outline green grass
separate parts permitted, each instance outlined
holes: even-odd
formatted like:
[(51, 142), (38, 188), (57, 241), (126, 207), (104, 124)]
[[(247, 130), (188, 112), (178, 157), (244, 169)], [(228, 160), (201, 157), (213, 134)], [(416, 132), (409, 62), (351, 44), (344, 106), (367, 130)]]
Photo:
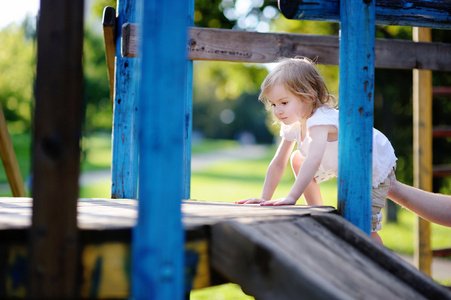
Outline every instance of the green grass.
[(82, 139), (82, 155), (81, 162), (82, 160), (81, 171), (84, 172), (94, 170), (105, 169), (109, 169), (111, 165), (111, 133), (97, 133)]
[[(81, 168), (81, 172), (105, 169), (109, 169), (111, 165), (111, 133), (96, 133), (82, 139)], [(32, 144), (31, 142), (32, 138), (30, 134), (16, 134), (11, 136), (11, 138), (23, 180), (24, 180), (28, 186), (32, 165), (31, 150)], [(90, 186), (86, 188), (81, 188), (80, 194), (84, 196), (91, 194), (96, 195), (95, 197), (109, 197), (110, 188), (105, 189), (106, 186), (110, 186), (110, 182), (105, 182), (97, 186)], [(3, 186), (0, 190), (0, 196), (5, 197), (13, 196), (7, 185), (8, 183), (5, 171), (2, 164), (0, 171), (0, 182)]]
[[(30, 157), (31, 149), (31, 136), (27, 134), (20, 134), (11, 136), (13, 146), (17, 159), (22, 176), (26, 180), (30, 171), (31, 167), (31, 161)], [(2, 163), (2, 167), (0, 169), (0, 183), (8, 183), (7, 178)]]
[(198, 154), (221, 150), (226, 148), (230, 148), (234, 147), (238, 145), (238, 142), (233, 140), (222, 140), (206, 139), (201, 142), (199, 142), (193, 143), (192, 148), (192, 153)]

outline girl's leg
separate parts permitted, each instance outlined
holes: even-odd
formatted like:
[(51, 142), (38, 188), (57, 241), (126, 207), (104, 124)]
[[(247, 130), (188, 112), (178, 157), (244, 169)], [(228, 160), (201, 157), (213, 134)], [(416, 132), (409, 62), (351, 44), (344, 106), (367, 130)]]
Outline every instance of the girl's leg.
[[(314, 180), (312, 180), (312, 181), (305, 190), (303, 195), (308, 206), (309, 205), (323, 205), (322, 199), (320, 191), (319, 184)], [(305, 158), (303, 157), (299, 151), (300, 150), (297, 150), (292, 154), (291, 159), (291, 164), (295, 177), (297, 177), (297, 175)]]
[(382, 245), (383, 245), (383, 242), (380, 236), (377, 232), (371, 232), (371, 237), (377, 242)]

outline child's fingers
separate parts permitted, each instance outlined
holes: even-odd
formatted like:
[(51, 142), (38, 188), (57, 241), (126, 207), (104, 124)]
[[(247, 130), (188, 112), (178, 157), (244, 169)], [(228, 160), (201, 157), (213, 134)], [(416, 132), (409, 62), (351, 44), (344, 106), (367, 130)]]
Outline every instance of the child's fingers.
[(263, 201), (259, 198), (249, 198), (251, 199), (247, 199), (236, 201), (235, 204), (253, 204), (260, 203)]
[(264, 201), (259, 204), (262, 206), (270, 206), (274, 205), (274, 203), (278, 200), (271, 200), (267, 201)]

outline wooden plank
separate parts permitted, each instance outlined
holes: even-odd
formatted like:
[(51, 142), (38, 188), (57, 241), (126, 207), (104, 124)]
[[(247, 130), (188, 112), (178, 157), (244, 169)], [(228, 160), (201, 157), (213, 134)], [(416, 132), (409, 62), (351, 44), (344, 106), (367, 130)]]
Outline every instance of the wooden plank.
[(114, 8), (109, 6), (104, 8), (102, 21), (103, 27), (104, 44), (105, 50), (107, 67), (109, 84), (110, 90), (110, 97), (113, 105), (114, 99), (114, 64), (116, 47), (115, 43), (116, 23), (116, 12)]
[(138, 82), (138, 62), (134, 59), (123, 57), (121, 55), (121, 30), (124, 23), (136, 22), (136, 1), (124, 0), (118, 0), (117, 8), (115, 52), (115, 79), (113, 113), (112, 144), (112, 158), (111, 169), (112, 175), (111, 198), (137, 198), (138, 166), (138, 130), (137, 126), (138, 102), (137, 96)]
[(340, 57), (339, 74), (340, 78), (339, 87), (339, 111), (338, 154), (338, 193), (337, 204), (339, 213), (348, 220), (368, 234), (371, 232), (371, 220), (372, 156), (372, 143), (374, 100), (374, 51), (375, 37), (374, 14), (375, 5), (373, 1), (359, 1), (341, 0), (339, 9), (346, 12), (341, 19)]
[[(184, 200), (181, 205), (181, 209), (183, 214), (183, 223), (188, 233), (192, 227), (194, 232), (198, 226), (210, 225), (220, 221), (235, 220), (245, 223), (260, 221), (265, 221), (283, 218), (290, 219), (300, 216), (305, 216), (320, 213), (336, 213), (335, 208), (326, 206), (305, 206), (301, 205), (281, 207), (262, 207), (258, 205), (239, 205), (231, 203), (217, 202), (210, 202), (190, 200)], [(85, 230), (114, 230), (118, 229), (131, 228), (135, 226), (138, 213), (138, 201), (134, 199), (105, 199), (97, 198), (93, 199), (85, 198), (80, 198), (77, 205), (78, 217), (78, 228)], [(0, 198), (0, 230), (19, 229), (29, 228), (31, 224), (32, 202), (32, 198), (6, 197)], [(190, 231), (190, 239), (195, 237)]]
[[(130, 247), (131, 235), (130, 227), (127, 231), (119, 230), (95, 231), (89, 230), (80, 231), (79, 255), (80, 267), (79, 285), (77, 291), (77, 297), (89, 299), (121, 299), (130, 298), (130, 293), (132, 281), (130, 276), (131, 270), (131, 251)], [(0, 235), (2, 239), (2, 247), (0, 247), (0, 265), (2, 269), (2, 276), (0, 276), (0, 298), (4, 299), (17, 298), (27, 298), (27, 269), (29, 260), (26, 230), (16, 231), (7, 236), (4, 231), (0, 231)], [(186, 241), (184, 249), (185, 261), (184, 271), (185, 277), (185, 292), (195, 289), (207, 287), (224, 282), (222, 278), (220, 282), (210, 267), (209, 254), (209, 244), (204, 231), (204, 239)]]
[[(413, 146), (414, 182), (414, 186), (425, 191), (432, 192), (432, 181), (433, 177), (432, 160), (432, 71), (413, 69), (413, 131), (414, 135), (413, 142)], [(414, 260), (419, 269), (431, 276), (431, 271), (432, 255), (430, 243), (430, 223), (417, 215), (415, 226), (416, 237), (414, 251)], [(413, 29), (413, 37), (414, 41), (431, 42), (431, 29), (425, 28), (416, 28)]]
[(17, 160), (9, 132), (7, 126), (3, 111), (0, 105), (0, 154), (3, 165), (13, 196), (18, 197), (25, 197), (26, 195), (25, 187)]
[[(400, 299), (418, 299), (422, 298), (415, 290), (406, 283), (387, 271), (378, 264), (374, 262), (372, 257), (367, 256), (360, 252), (360, 249), (352, 246), (331, 232), (325, 227), (312, 218), (299, 218), (293, 223), (299, 227), (306, 236), (300, 237), (303, 244), (318, 243), (321, 249), (327, 249), (324, 254), (314, 253), (318, 256), (318, 260), (326, 265), (319, 271), (329, 274), (328, 276), (337, 277), (349, 275), (350, 279), (342, 278), (338, 279), (336, 284), (341, 290), (353, 289), (347, 293), (354, 292), (358, 296), (355, 290), (360, 289), (369, 294), (374, 294), (375, 299), (384, 297), (384, 293), (386, 293), (387, 299), (399, 298)], [(329, 257), (330, 261), (324, 262), (323, 257)], [(394, 253), (390, 254), (396, 259), (401, 260)], [(373, 243), (372, 247), (379, 247), (379, 244)], [(352, 284), (351, 280), (354, 280), (360, 283)], [(333, 252), (333, 254), (327, 255), (327, 252)], [(344, 219), (340, 221), (347, 223)], [(304, 252), (309, 252), (306, 248)], [(371, 282), (364, 282), (369, 280)]]
[(78, 272), (76, 207), (78, 194), (78, 182), (80, 158), (80, 147), (83, 89), (82, 59), (83, 39), (83, 1), (41, 0), (38, 31), (36, 97), (33, 160), (33, 213), (30, 237), (30, 267), (29, 272), (30, 284), (28, 298), (76, 298)]
[(142, 7), (142, 40), (141, 83), (139, 97), (139, 147), (140, 151), (139, 180), (139, 212), (137, 225), (134, 229), (132, 269), (133, 273), (132, 297), (139, 298), (166, 299), (181, 299), (184, 294), (183, 283), (183, 231), (181, 213), (181, 202), (183, 195), (183, 163), (185, 113), (184, 102), (186, 91), (186, 53), (185, 45), (187, 30), (188, 2), (184, 0), (158, 2), (144, 1)]
[[(376, 24), (427, 27), (438, 29), (451, 29), (451, 24), (449, 21), (451, 17), (451, 3), (447, 1), (413, 0), (408, 1), (400, 0), (376, 0), (376, 7), (375, 11), (376, 17)], [(279, 0), (279, 8), (283, 15), (288, 19), (311, 20), (338, 22), (340, 21), (340, 0), (313, 0), (309, 1), (297, 0)]]
[[(292, 258), (282, 251), (278, 251), (281, 247), (257, 232), (252, 227), (231, 222), (218, 224), (212, 227), (211, 255), (211, 264), (219, 273), (232, 282), (239, 284), (245, 293), (249, 294), (258, 299), (295, 299), (302, 295), (307, 299), (349, 299), (346, 295), (337, 290), (329, 283), (313, 272), (304, 270), (301, 266), (295, 267), (292, 263)], [(298, 249), (292, 249), (297, 251), (295, 257), (305, 255)]]
[[(191, 199), (191, 161), (192, 133), (193, 111), (193, 62), (190, 60), (186, 60), (185, 65), (185, 80), (184, 111), (185, 119), (184, 117), (183, 146), (183, 167), (182, 171), (183, 181), (183, 187), (182, 194), (183, 199)], [(194, 25), (195, 0), (190, 0), (188, 3), (188, 7), (186, 21), (187, 19), (186, 27), (188, 28)]]
[[(338, 65), (339, 49), (339, 36), (334, 36), (299, 34), (263, 33), (233, 30), (191, 27), (189, 31), (188, 44), (188, 59), (193, 60), (210, 60), (244, 62), (265, 63), (275, 62), (281, 57), (305, 56), (315, 60), (320, 64), (329, 65)], [(411, 41), (390, 39), (376, 39), (375, 50), (375, 68), (411, 69), (416, 68), (443, 71), (451, 71), (451, 45), (443, 43), (415, 43)], [(127, 57), (138, 57), (139, 36), (136, 28), (137, 24), (124, 24), (122, 54)]]
[(327, 228), (341, 239), (348, 243), (378, 264), (384, 269), (406, 283), (408, 285), (414, 288), (427, 299), (451, 299), (451, 293), (422, 272), (418, 272), (416, 268), (397, 256), (390, 250), (380, 245), (375, 245), (374, 240), (364, 233), (348, 222), (343, 222), (341, 217), (332, 214), (318, 214), (311, 217)]
[(212, 266), (228, 279), (239, 284), (245, 292), (259, 299), (295, 299), (301, 295), (307, 299), (424, 299), (419, 293), (376, 264), (368, 257), (360, 253), (358, 249), (351, 246), (309, 217), (305, 217), (291, 221), (263, 222), (247, 225), (235, 222), (231, 223), (219, 223), (213, 226), (211, 248)]
[(434, 257), (451, 257), (451, 248), (445, 248), (443, 249), (436, 249), (432, 250), (433, 256)]

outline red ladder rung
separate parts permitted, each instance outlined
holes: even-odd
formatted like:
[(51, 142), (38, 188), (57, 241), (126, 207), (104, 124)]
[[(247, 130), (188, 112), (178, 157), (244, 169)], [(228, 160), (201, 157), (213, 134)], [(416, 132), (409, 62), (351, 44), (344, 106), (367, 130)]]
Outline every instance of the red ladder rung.
[(433, 137), (436, 138), (444, 138), (451, 137), (451, 127), (449, 126), (439, 126), (433, 128)]
[(433, 96), (447, 96), (451, 97), (451, 87), (433, 87)]

